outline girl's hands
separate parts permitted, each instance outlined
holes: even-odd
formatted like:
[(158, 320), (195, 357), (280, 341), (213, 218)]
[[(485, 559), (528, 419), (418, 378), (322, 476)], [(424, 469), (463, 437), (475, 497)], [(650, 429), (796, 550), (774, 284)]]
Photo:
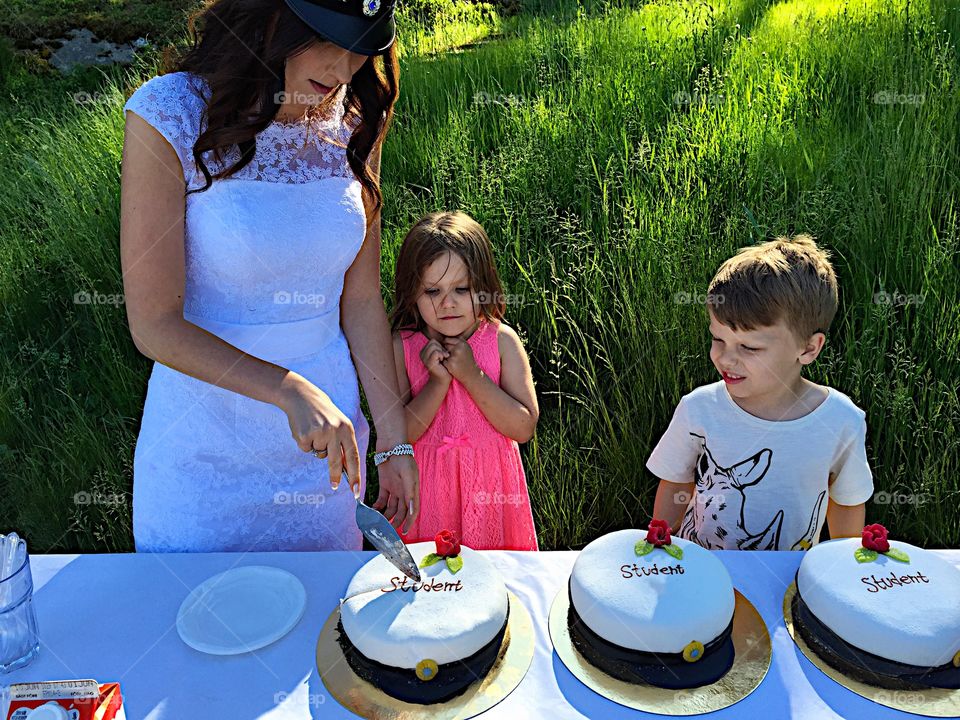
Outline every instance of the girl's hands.
[(420, 359), (429, 371), (430, 376), (442, 382), (449, 383), (452, 378), (450, 373), (444, 365), (444, 361), (449, 357), (449, 353), (438, 341), (430, 339), (426, 344), (420, 353)]
[(292, 435), (298, 446), (304, 452), (320, 451), (327, 461), (332, 489), (337, 489), (344, 468), (354, 495), (359, 497), (361, 480), (359, 453), (354, 428), (351, 421), (337, 408), (327, 394), (303, 377), (291, 371), (285, 377), (281, 384), (281, 392), (278, 406), (286, 413)]
[(379, 494), (372, 507), (382, 512), (387, 519), (402, 533), (408, 532), (419, 513), (419, 477), (418, 468), (412, 455), (391, 456), (378, 466)]
[(445, 369), (455, 378), (463, 384), (481, 374), (475, 359), (472, 348), (468, 342), (458, 337), (444, 337), (443, 345), (448, 355), (443, 362)]

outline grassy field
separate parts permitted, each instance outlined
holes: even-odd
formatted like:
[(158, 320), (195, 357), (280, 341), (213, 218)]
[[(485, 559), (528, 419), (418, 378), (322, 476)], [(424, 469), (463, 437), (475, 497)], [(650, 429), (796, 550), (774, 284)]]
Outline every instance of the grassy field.
[[(522, 450), (543, 549), (579, 547), (602, 532), (647, 521), (657, 482), (643, 466), (682, 393), (714, 379), (702, 295), (717, 265), (742, 245), (787, 232), (809, 231), (834, 252), (841, 283), (841, 308), (811, 379), (844, 390), (867, 412), (868, 452), (879, 496), (868, 507), (868, 521), (884, 522), (898, 538), (923, 545), (960, 547), (960, 99), (957, 45), (960, 11), (954, 2), (864, 1), (580, 3), (542, 1), (507, 19), (486, 11), (404, 38), (402, 96), (384, 154), (384, 283), (389, 288), (396, 247), (412, 220), (436, 208), (460, 208), (474, 215), (492, 236), (511, 303), (507, 320), (521, 331), (532, 361), (543, 413), (536, 438)], [(94, 70), (65, 80), (6, 71), (0, 93), (0, 301), (0, 531), (17, 528), (38, 552), (131, 550), (130, 502), (132, 457), (150, 364), (132, 345), (119, 302), (77, 303), (77, 292), (113, 297), (122, 291), (118, 250), (119, 178), (124, 95), (154, 70), (147, 65), (132, 72)]]

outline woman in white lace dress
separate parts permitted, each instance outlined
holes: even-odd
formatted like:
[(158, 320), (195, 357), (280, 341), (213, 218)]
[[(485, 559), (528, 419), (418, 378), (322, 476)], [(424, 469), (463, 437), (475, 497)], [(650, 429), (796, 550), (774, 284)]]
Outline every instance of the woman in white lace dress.
[[(355, 494), (364, 493), (369, 426), (360, 409), (359, 382), (363, 386), (377, 434), (377, 451), (397, 450), (378, 467), (380, 494), (375, 503), (396, 526), (406, 529), (419, 510), (417, 469), (408, 448), (380, 283), (380, 150), (396, 101), (398, 69), (392, 4), (381, 0), (219, 0), (198, 13), (193, 45), (162, 73), (143, 84), (127, 101), (121, 191), (121, 255), (129, 326), (137, 348), (153, 360), (133, 469), (133, 527), (136, 550), (162, 552), (360, 549), (362, 538), (354, 522)], [(350, 483), (339, 488), (342, 467)]]

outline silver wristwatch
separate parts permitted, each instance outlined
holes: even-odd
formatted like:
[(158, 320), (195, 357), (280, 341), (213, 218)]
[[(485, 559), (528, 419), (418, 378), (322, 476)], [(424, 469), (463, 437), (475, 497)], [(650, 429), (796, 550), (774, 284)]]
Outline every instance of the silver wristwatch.
[(393, 456), (407, 455), (414, 456), (413, 445), (406, 443), (401, 443), (386, 451), (375, 453), (374, 458), (374, 463), (378, 466), (388, 459)]

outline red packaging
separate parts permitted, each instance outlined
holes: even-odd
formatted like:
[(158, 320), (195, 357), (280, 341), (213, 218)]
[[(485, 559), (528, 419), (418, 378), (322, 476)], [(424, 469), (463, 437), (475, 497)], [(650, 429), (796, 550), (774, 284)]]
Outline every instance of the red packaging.
[[(33, 710), (44, 705), (51, 704), (59, 706), (70, 720), (126, 720), (122, 702), (122, 696), (119, 683), (111, 683), (99, 684), (96, 680), (88, 679), (11, 684), (5, 691), (4, 698), (5, 720), (26, 720)], [(52, 709), (45, 716), (52, 718), (64, 715), (59, 711)]]

